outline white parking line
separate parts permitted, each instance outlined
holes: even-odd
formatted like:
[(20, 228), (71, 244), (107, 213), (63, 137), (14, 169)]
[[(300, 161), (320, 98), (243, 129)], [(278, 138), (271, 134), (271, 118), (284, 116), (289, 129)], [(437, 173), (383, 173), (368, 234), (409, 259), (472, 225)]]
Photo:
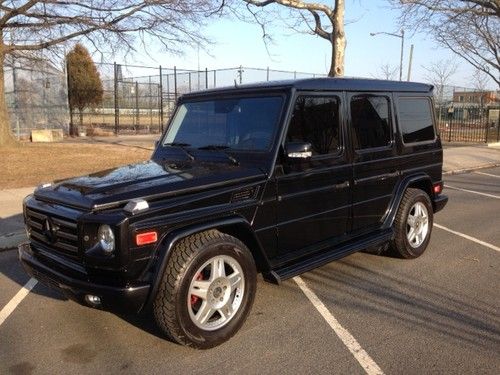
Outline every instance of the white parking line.
[(320, 299), (317, 296), (305, 283), (300, 276), (293, 277), (293, 279), (302, 291), (334, 331), (348, 349), (363, 368), (367, 374), (373, 375), (378, 374), (383, 374), (383, 372), (380, 368), (361, 346), (357, 341), (337, 320), (330, 312)]
[(445, 187), (450, 189), (455, 190), (472, 193), (475, 194), (489, 197), (491, 198), (500, 199), (500, 196), (484, 193), (466, 189), (456, 187), (448, 185), (444, 185)]
[(15, 309), (23, 299), (24, 299), (37, 283), (37, 279), (31, 278), (18, 292), (8, 303), (0, 312), (0, 327), (3, 323)]
[(500, 252), (500, 247), (498, 247), (489, 243), (483, 241), (471, 236), (467, 235), (463, 233), (459, 232), (453, 230), (438, 224), (434, 223), (434, 227), (436, 227), (454, 234), (456, 235), (464, 238), (477, 243), (484, 246), (496, 251)]
[(496, 175), (488, 173), (482, 172), (473, 172), (476, 174), (488, 176), (493, 177), (500, 178), (500, 175)]

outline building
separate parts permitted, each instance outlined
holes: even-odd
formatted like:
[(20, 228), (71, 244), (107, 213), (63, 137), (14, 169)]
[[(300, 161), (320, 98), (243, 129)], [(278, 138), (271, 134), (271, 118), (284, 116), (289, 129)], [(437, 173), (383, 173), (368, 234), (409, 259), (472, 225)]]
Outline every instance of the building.
[(495, 91), (454, 91), (453, 96), (453, 103), (473, 104), (477, 104), (487, 106), (497, 105), (500, 104), (500, 97), (499, 92)]

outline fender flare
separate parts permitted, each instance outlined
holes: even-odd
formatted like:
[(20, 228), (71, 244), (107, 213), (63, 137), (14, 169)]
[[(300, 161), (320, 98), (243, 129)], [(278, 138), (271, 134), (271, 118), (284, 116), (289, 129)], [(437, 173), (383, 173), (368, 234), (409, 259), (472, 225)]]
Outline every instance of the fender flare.
[[(407, 188), (413, 184), (423, 182), (427, 184), (427, 182), (432, 189), (432, 181), (429, 175), (422, 173), (417, 174), (406, 177), (401, 181), (396, 190), (393, 198), (390, 204), (384, 219), (382, 228), (388, 228), (392, 227), (394, 221), (400, 204), (404, 194)], [(433, 201), (432, 200), (432, 196), (428, 197)]]
[[(226, 227), (241, 225), (245, 226), (254, 239), (257, 249), (250, 249), (255, 259), (256, 256), (263, 257), (267, 261), (261, 245), (258, 239), (255, 235), (250, 224), (247, 220), (240, 216), (234, 216), (219, 218), (211, 221), (191, 224), (168, 232), (162, 237), (157, 248), (155, 257), (157, 258), (155, 270), (154, 270), (149, 294), (143, 307), (147, 307), (151, 306), (158, 291), (160, 283), (169, 260), (172, 251), (177, 242), (184, 238), (193, 234), (212, 229), (222, 229)], [(255, 250), (260, 254), (254, 254)]]

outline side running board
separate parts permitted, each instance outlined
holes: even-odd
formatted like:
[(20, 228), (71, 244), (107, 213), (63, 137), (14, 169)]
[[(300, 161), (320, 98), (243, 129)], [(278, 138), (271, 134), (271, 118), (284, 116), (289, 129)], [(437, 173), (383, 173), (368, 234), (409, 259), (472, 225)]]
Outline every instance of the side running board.
[(263, 275), (265, 281), (278, 284), (285, 280), (314, 269), (358, 251), (371, 247), (382, 245), (393, 238), (393, 229), (389, 228), (380, 230), (367, 236), (362, 237), (356, 240), (326, 250), (314, 255), (300, 259), (294, 263), (277, 268)]

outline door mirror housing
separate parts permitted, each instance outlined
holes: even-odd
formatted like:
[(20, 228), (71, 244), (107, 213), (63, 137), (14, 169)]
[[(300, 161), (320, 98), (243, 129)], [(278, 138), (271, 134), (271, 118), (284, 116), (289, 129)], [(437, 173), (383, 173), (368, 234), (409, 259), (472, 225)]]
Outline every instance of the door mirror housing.
[(285, 153), (289, 159), (307, 159), (312, 157), (312, 145), (307, 142), (289, 142), (285, 144)]

